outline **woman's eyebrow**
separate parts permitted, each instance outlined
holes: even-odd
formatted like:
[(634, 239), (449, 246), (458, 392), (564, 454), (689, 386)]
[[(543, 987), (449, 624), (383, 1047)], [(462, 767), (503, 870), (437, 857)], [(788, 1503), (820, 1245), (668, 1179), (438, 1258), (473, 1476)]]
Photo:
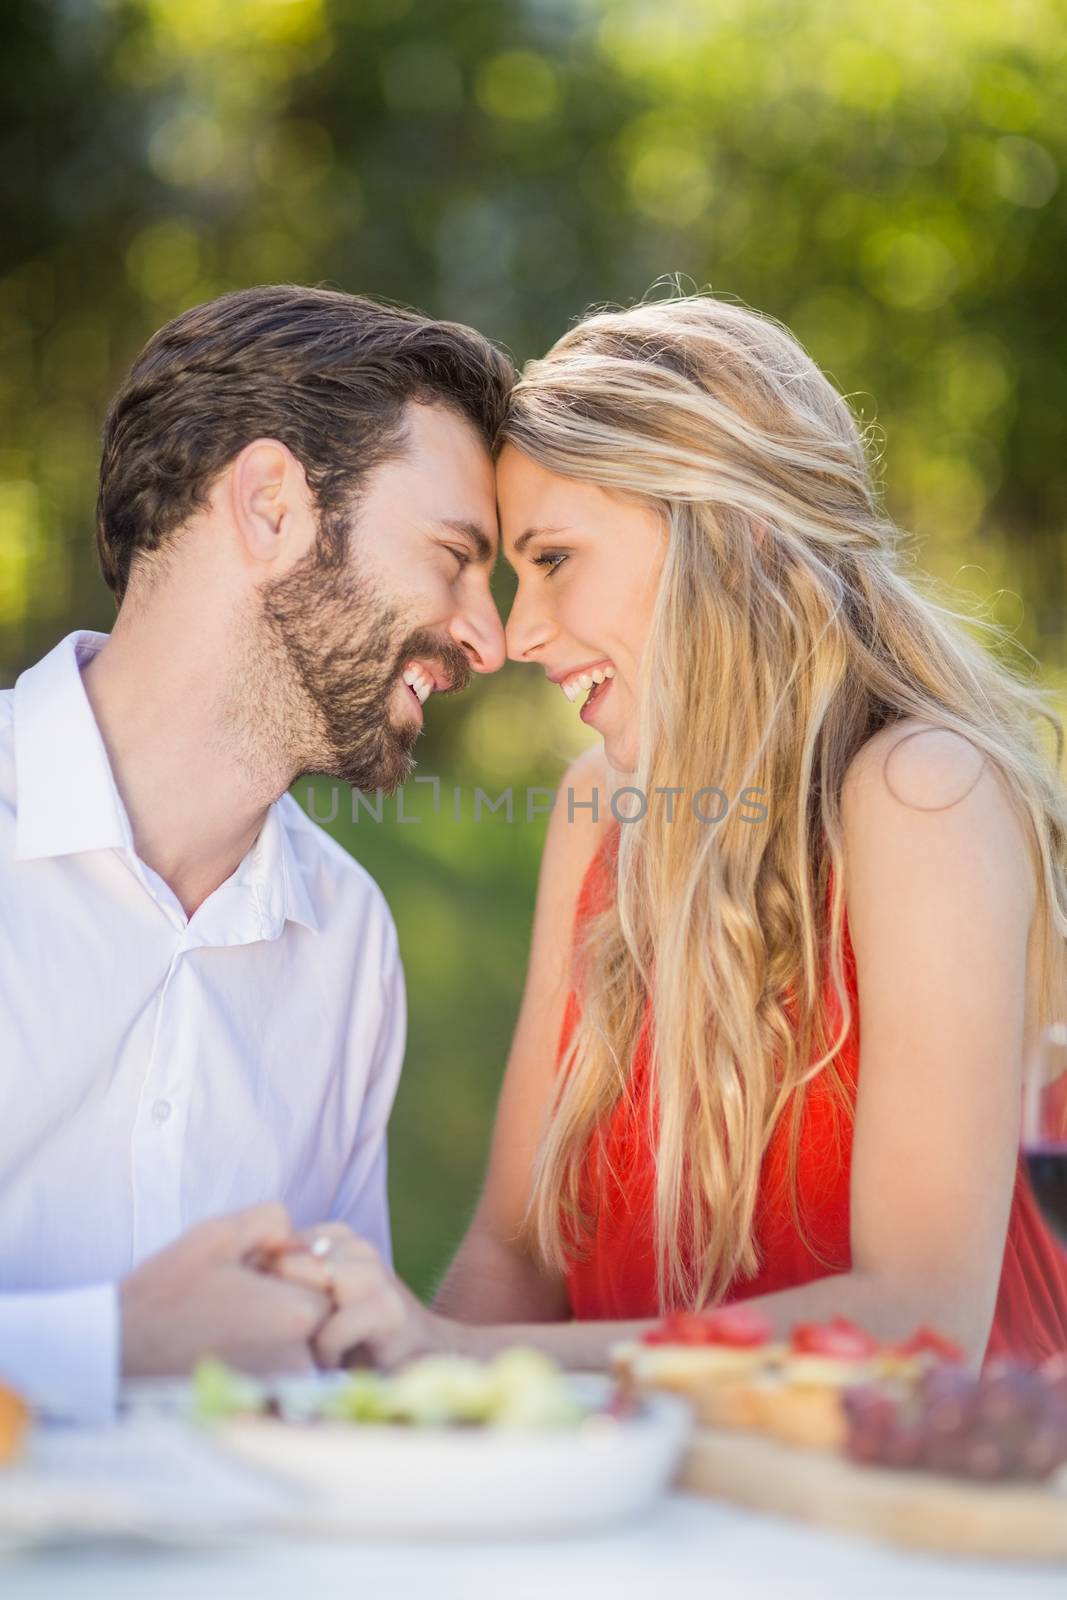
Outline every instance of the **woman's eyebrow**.
[(516, 555), (522, 554), (527, 545), (536, 537), (541, 534), (558, 535), (565, 532), (564, 528), (554, 527), (540, 527), (532, 526), (525, 529), (516, 539), (514, 549)]

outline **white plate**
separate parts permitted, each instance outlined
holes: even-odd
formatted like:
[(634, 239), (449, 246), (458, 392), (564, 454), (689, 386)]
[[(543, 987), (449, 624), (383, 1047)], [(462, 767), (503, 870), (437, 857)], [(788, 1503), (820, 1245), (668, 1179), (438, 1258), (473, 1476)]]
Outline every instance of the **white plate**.
[[(672, 1482), (691, 1430), (691, 1415), (685, 1404), (671, 1395), (650, 1398), (633, 1416), (618, 1418), (594, 1414), (576, 1426), (545, 1429), (397, 1427), (332, 1423), (296, 1424), (265, 1418), (230, 1422), (214, 1431), (219, 1447), (307, 1492), (306, 1502), (294, 1516), (293, 1531), (395, 1538), (471, 1538), (570, 1532), (636, 1514), (650, 1506)], [(610, 1393), (609, 1379), (572, 1379), (582, 1401), (595, 1406)]]

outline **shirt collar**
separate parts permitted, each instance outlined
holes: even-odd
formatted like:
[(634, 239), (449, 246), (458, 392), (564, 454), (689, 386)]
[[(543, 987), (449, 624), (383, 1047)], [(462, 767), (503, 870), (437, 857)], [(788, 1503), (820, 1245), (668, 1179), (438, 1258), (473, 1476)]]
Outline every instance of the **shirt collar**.
[(256, 841), (239, 871), (247, 868), (262, 898), (264, 917), (272, 931), (269, 936), (276, 937), (285, 920), (294, 920), (313, 930), (318, 930), (320, 925), (297, 854), (293, 846), (283, 810), (283, 801), (271, 805)]
[(126, 812), (116, 789), (106, 751), (81, 680), (81, 667), (101, 649), (107, 635), (78, 631), (67, 636), (51, 652), (17, 678), (14, 701), (14, 737), (17, 787), (16, 860), (27, 860), (109, 848), (132, 848), (132, 836)]
[[(134, 855), (132, 831), (81, 676), (81, 669), (105, 644), (108, 635), (80, 630), (67, 636), (39, 662), (20, 675), (15, 685), (14, 722), (17, 804), (15, 851), (16, 860), (43, 859), (94, 850), (123, 849)], [(260, 834), (228, 884), (247, 886), (257, 899), (265, 937), (277, 937), (288, 919), (317, 930), (320, 926), (302, 866), (290, 837), (281, 802), (269, 806)]]

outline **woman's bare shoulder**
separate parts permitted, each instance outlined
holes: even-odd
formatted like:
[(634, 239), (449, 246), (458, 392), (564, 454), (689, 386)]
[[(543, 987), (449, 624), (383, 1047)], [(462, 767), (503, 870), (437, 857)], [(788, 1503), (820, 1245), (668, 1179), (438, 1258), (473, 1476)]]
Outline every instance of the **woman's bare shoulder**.
[(983, 779), (997, 784), (996, 771), (976, 743), (952, 729), (911, 717), (887, 725), (867, 740), (850, 762), (844, 781), (842, 803), (845, 809), (894, 803), (907, 809), (928, 812), (945, 810), (965, 801)]
[(909, 717), (880, 730), (856, 753), (845, 774), (841, 804), (845, 865), (853, 882), (880, 888), (886, 895), (899, 895), (907, 884), (939, 885), (948, 893), (959, 892), (978, 870), (989, 885), (996, 879), (1004, 895), (1026, 914), (1032, 913), (1036, 891), (1028, 836), (1020, 805), (999, 765), (974, 741), (948, 728)]

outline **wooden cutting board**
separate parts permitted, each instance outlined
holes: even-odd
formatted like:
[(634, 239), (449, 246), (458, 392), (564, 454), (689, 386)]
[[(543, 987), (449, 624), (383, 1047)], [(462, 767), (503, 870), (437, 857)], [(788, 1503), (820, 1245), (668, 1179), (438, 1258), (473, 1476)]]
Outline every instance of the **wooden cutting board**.
[(980, 1484), (928, 1473), (857, 1466), (831, 1453), (797, 1448), (759, 1435), (698, 1428), (680, 1476), (680, 1487), (699, 1494), (726, 1499), (757, 1510), (798, 1517), (816, 1524), (912, 1547), (973, 1557), (1067, 1561), (1067, 1473), (1040, 1485)]

